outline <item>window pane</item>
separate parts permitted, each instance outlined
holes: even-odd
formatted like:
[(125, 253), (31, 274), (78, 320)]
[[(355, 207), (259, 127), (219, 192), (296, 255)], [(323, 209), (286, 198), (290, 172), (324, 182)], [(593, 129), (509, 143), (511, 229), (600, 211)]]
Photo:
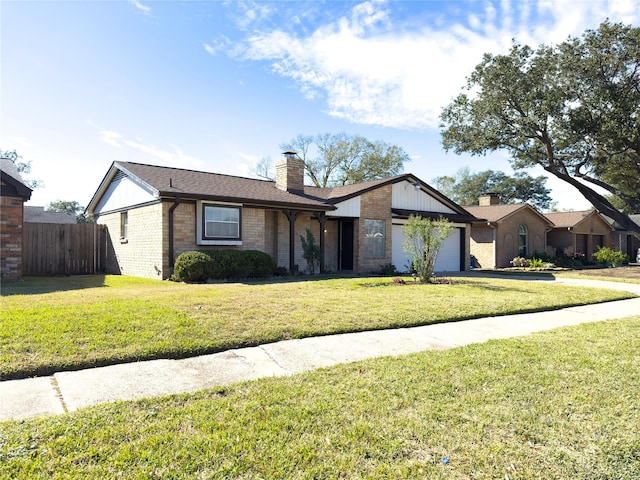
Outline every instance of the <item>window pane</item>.
[(385, 255), (385, 220), (365, 220), (364, 224), (365, 228), (365, 256), (369, 258), (383, 258)]
[(204, 238), (215, 238), (238, 239), (240, 235), (240, 207), (226, 207), (210, 205), (204, 205)]

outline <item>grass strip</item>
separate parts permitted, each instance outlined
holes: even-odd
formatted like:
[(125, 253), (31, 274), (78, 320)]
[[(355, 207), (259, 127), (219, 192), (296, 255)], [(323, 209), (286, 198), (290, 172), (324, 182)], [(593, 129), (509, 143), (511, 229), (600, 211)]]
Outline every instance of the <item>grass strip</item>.
[(453, 479), (471, 478), (546, 479), (635, 479), (640, 468), (640, 405), (637, 394), (640, 389), (640, 316), (621, 320), (588, 324), (444, 351), (383, 358), (333, 367), (290, 377), (267, 379), (189, 394), (99, 406), (60, 416), (0, 423), (0, 477), (17, 479), (72, 478), (175, 479), (191, 478), (280, 479), (339, 478), (357, 479), (408, 478)]
[(0, 380), (50, 374), (58, 371), (157, 358), (178, 358), (287, 339), (348, 332), (415, 326), (473, 318), (553, 309), (632, 297), (630, 293), (557, 285), (551, 283), (496, 279), (455, 279), (453, 284), (414, 284), (398, 285), (388, 278), (331, 278), (242, 284), (190, 285), (105, 275), (99, 282), (93, 277), (81, 278), (31, 279), (10, 289), (3, 287), (3, 295), (0, 299)]

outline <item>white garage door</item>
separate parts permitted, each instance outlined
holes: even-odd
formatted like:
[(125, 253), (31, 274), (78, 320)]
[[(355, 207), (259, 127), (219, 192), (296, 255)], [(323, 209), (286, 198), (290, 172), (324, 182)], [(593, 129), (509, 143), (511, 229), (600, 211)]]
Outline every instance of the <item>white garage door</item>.
[[(460, 271), (460, 239), (461, 229), (456, 228), (445, 241), (437, 258), (435, 268), (435, 272), (454, 271)], [(392, 225), (392, 262), (399, 272), (407, 272), (411, 263), (410, 255), (403, 251), (404, 236), (401, 225)]]

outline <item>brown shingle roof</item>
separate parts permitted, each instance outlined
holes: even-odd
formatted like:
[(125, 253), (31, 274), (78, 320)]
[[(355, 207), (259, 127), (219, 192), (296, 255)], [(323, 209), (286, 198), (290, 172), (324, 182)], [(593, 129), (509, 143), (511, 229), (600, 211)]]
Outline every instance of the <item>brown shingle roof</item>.
[(595, 210), (591, 210), (587, 211), (563, 212), (548, 213), (544, 215), (553, 222), (556, 227), (572, 227), (583, 221), (585, 218), (594, 213), (596, 213)]
[(334, 202), (341, 201), (347, 197), (356, 196), (368, 190), (373, 189), (385, 184), (392, 183), (405, 177), (410, 177), (406, 174), (397, 176), (355, 184), (325, 188), (305, 186), (305, 194)]
[(539, 216), (544, 221), (550, 225), (552, 225), (551, 221), (528, 204), (524, 203), (525, 204), (504, 204), (481, 206), (476, 205), (463, 207), (477, 218), (492, 222), (499, 222), (516, 213), (524, 209), (530, 210)]
[(478, 218), (494, 222), (502, 219), (525, 207), (523, 204), (503, 204), (505, 205), (473, 206), (464, 206), (465, 210), (472, 214)]
[(334, 209), (321, 200), (306, 195), (296, 194), (284, 191), (276, 187), (275, 182), (177, 168), (156, 166), (127, 162), (117, 162), (113, 165), (127, 173), (133, 175), (141, 180), (158, 193), (158, 197), (179, 195), (183, 198), (214, 199), (222, 201), (239, 202), (247, 204), (276, 206), (324, 211)]

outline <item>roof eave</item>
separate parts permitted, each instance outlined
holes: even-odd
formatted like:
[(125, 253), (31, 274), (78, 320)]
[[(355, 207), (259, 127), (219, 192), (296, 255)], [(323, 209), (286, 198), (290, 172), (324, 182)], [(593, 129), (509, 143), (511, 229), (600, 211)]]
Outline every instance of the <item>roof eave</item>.
[(15, 178), (11, 175), (3, 170), (0, 173), (2, 181), (10, 185), (15, 189), (17, 194), (26, 201), (30, 199), (33, 190), (27, 186), (21, 181)]
[(332, 205), (319, 203), (315, 205), (311, 204), (302, 204), (294, 201), (290, 202), (276, 201), (263, 201), (255, 199), (250, 199), (243, 197), (237, 197), (195, 194), (187, 193), (183, 194), (174, 192), (163, 191), (159, 193), (159, 197), (174, 200), (177, 196), (182, 199), (218, 202), (237, 203), (249, 207), (284, 209), (291, 209), (295, 210), (319, 212), (336, 210), (337, 207)]
[(158, 190), (125, 168), (118, 162), (114, 161), (111, 165), (90, 201), (85, 209), (85, 214), (93, 215), (95, 208), (111, 183), (118, 171), (126, 172), (127, 177), (134, 179), (134, 181), (146, 186), (149, 190), (153, 191), (155, 196), (159, 195)]

